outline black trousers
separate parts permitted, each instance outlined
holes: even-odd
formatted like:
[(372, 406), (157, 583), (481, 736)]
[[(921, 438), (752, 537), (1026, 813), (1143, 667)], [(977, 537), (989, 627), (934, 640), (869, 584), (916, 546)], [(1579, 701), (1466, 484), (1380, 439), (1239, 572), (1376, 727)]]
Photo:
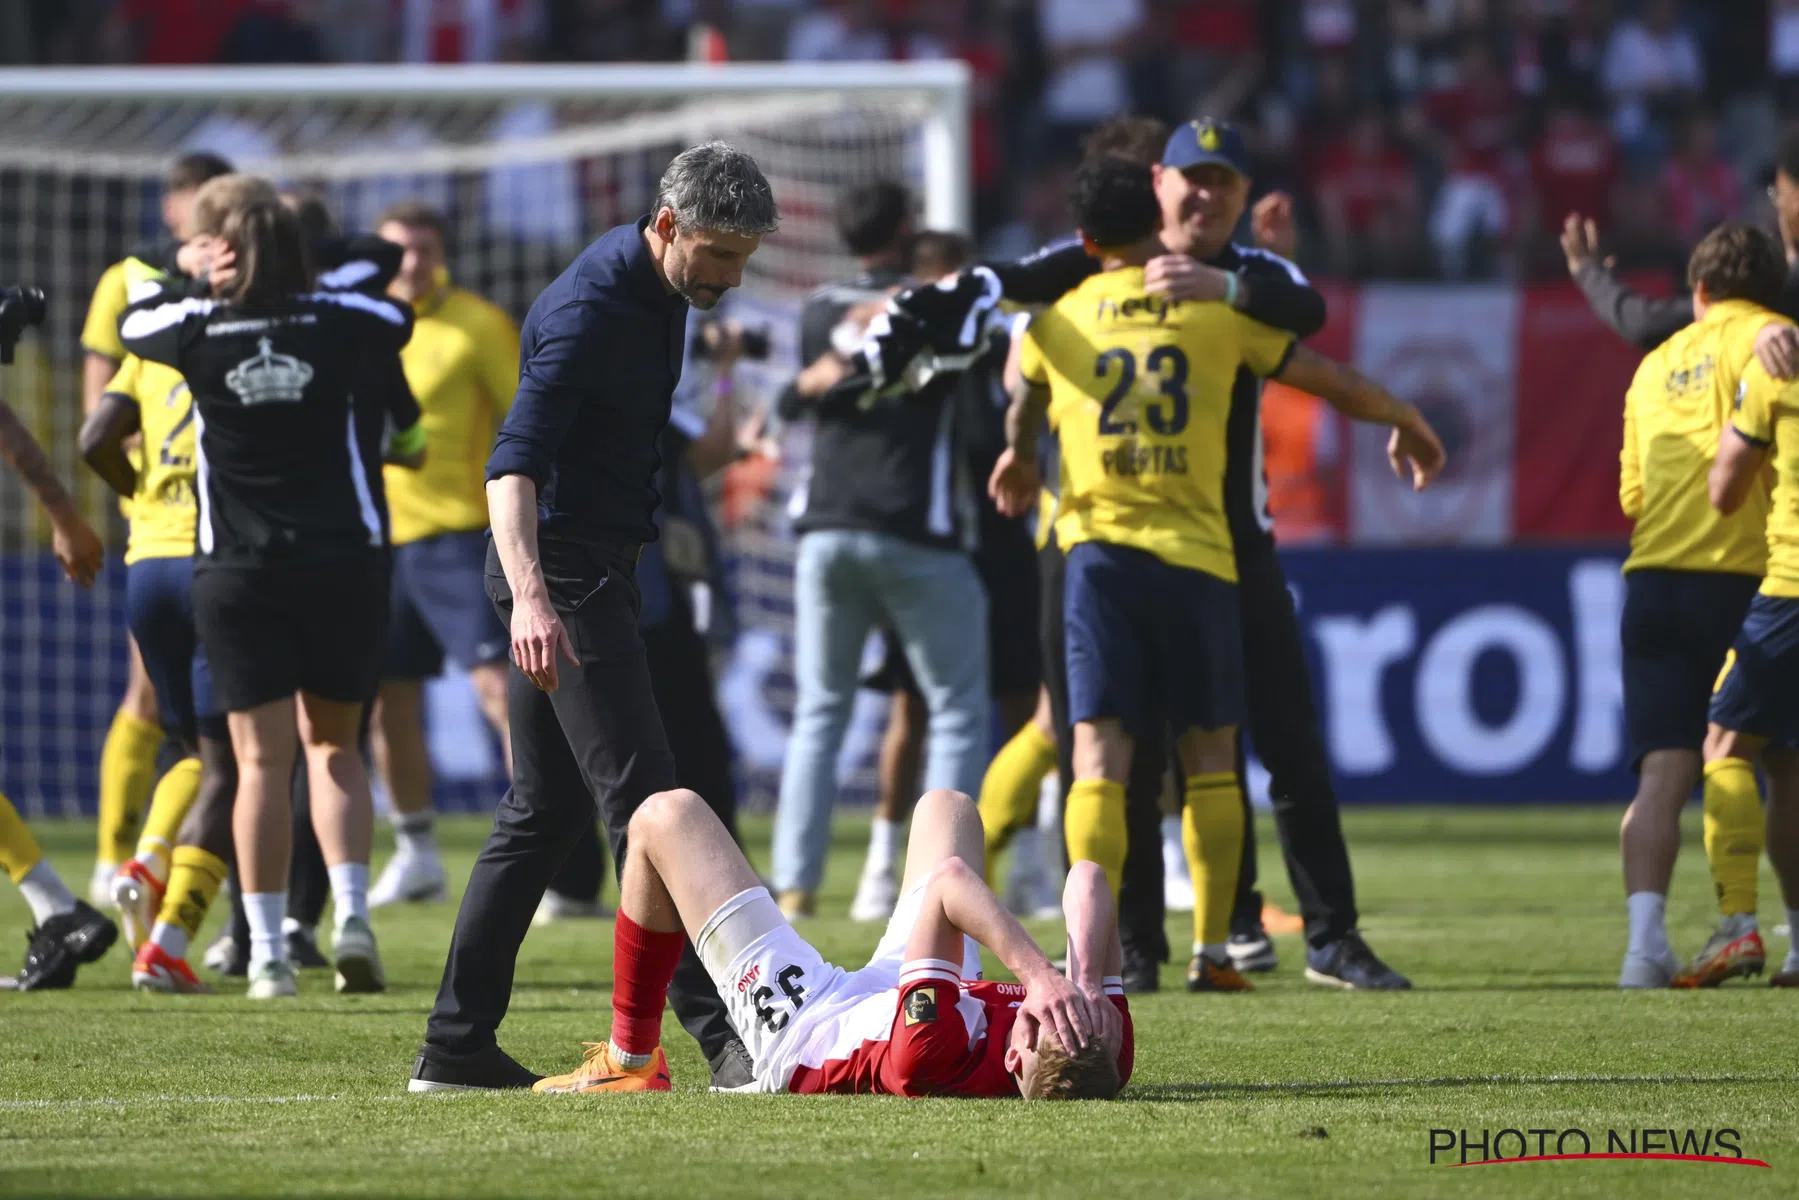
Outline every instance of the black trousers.
[[(1292, 596), (1272, 538), (1240, 543), (1237, 552), (1250, 736), (1271, 777), (1271, 802), (1288, 874), (1306, 924), (1307, 943), (1316, 949), (1357, 927), (1358, 918), (1352, 874)], [(1263, 900), (1256, 888), (1256, 850), (1252, 822), (1247, 826), (1232, 928), (1237, 933), (1257, 925)]]
[[(598, 547), (545, 538), (538, 547), (551, 600), (568, 633), (579, 664), (559, 663), (559, 687), (552, 693), (540, 692), (514, 665), (509, 672), (509, 715), (515, 781), (496, 811), (494, 828), (474, 865), (456, 924), (440, 989), (427, 1028), (426, 1041), (452, 1051), (471, 1051), (491, 1045), (509, 1004), (519, 948), (548, 884), (598, 809), (617, 863), (623, 864), (628, 820), (647, 796), (675, 786), (674, 762), (654, 698), (644, 646), (636, 625), (640, 601), (633, 579), (636, 546)], [(690, 945), (670, 987), (670, 1002), (682, 1024), (714, 1061), (734, 1037), (723, 1003)], [(513, 598), (490, 546), (485, 585), (503, 621), (510, 625)]]
[[(1169, 750), (1160, 726), (1136, 741), (1126, 793), (1127, 853), (1119, 897), (1120, 940), (1128, 951), (1143, 954), (1158, 962), (1168, 961), (1170, 949), (1165, 930), (1165, 902), (1160, 844), (1160, 796)], [(1063, 596), (1066, 572), (1065, 558), (1052, 536), (1039, 554), (1043, 680), (1049, 696), (1056, 737), (1059, 775), (1064, 803), (1073, 778), (1064, 629)], [(1055, 851), (1066, 860), (1065, 843)]]
[[(653, 691), (675, 762), (676, 785), (696, 792), (706, 801), (735, 840), (741, 841), (737, 826), (737, 801), (733, 771), (734, 752), (717, 706), (709, 649), (704, 637), (679, 617), (642, 631)], [(581, 836), (549, 886), (552, 891), (572, 899), (593, 901), (599, 898), (605, 867), (605, 851), (591, 828)]]

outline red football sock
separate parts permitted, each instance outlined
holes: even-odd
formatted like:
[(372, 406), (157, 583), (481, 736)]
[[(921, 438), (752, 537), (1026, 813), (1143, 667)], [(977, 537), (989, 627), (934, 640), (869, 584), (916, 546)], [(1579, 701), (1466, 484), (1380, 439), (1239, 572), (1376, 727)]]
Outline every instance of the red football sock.
[(687, 940), (683, 932), (660, 932), (644, 929), (621, 910), (615, 920), (615, 938), (612, 1043), (620, 1052), (635, 1055), (652, 1053), (659, 1044), (663, 1012), (669, 986)]

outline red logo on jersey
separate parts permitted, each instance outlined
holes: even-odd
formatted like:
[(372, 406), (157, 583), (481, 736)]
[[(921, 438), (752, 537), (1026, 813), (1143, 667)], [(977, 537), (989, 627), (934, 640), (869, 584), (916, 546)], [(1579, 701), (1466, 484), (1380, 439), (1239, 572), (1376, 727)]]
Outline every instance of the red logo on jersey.
[(756, 981), (760, 975), (760, 963), (752, 966), (748, 972), (740, 978), (735, 988), (741, 995), (748, 986)]

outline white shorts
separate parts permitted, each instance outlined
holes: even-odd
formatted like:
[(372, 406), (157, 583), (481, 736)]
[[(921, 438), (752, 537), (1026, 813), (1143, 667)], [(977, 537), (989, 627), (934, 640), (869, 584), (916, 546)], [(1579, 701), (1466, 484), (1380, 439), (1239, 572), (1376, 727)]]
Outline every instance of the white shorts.
[[(899, 986), (906, 945), (922, 904), (922, 884), (902, 896), (871, 958), (862, 969), (850, 973), (828, 962), (794, 929), (764, 887), (749, 888), (726, 901), (710, 917), (695, 940), (696, 949), (726, 1005), (729, 1020), (752, 1057), (761, 1091), (783, 1091), (791, 1071), (814, 1042), (837, 1040), (836, 1027), (858, 1002)], [(965, 937), (962, 978), (980, 979), (979, 944)]]

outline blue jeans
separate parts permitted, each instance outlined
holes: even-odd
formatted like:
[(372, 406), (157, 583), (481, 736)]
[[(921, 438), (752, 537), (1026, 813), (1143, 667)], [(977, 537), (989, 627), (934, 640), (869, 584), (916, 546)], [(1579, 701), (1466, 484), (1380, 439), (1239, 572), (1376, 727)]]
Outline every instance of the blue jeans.
[(777, 808), (773, 852), (773, 880), (778, 890), (816, 890), (822, 878), (830, 834), (830, 814), (836, 791), (836, 764), (855, 699), (864, 644), (871, 629), (883, 624), (896, 633), (930, 712), (923, 782), (925, 788), (950, 788), (975, 796), (987, 762), (988, 695), (987, 599), (970, 558), (965, 553), (923, 546), (874, 532), (829, 530), (803, 534), (796, 567), (794, 671), (798, 697)]

